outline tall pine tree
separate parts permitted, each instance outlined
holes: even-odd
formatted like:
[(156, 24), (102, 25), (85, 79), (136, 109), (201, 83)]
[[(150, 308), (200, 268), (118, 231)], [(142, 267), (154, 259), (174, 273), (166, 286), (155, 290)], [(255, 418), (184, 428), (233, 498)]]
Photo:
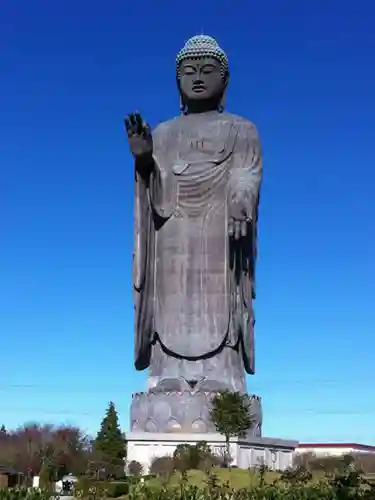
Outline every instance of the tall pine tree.
[(100, 429), (94, 442), (94, 449), (100, 456), (107, 474), (117, 476), (123, 474), (124, 470), (124, 461), (126, 457), (126, 443), (125, 438), (120, 428), (116, 409), (112, 400), (109, 404), (106, 414), (102, 421)]

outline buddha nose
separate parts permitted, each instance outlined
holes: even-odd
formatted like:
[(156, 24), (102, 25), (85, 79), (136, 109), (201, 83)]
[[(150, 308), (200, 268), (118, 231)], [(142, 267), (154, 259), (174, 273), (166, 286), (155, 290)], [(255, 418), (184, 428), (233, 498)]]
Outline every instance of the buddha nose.
[(193, 80), (193, 86), (195, 87), (199, 87), (204, 85), (204, 81), (200, 78), (200, 74), (196, 79)]

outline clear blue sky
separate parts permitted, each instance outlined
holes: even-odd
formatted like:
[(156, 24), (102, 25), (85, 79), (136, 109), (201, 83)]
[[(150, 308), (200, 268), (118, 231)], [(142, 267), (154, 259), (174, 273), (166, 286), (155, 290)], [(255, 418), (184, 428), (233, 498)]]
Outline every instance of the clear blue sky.
[(374, 120), (375, 108), (374, 23), (375, 7), (370, 0), (344, 3), (337, 0), (291, 1), (208, 0), (200, 4), (146, 0), (142, 2), (84, 0), (2, 0), (0, 10), (0, 193), (0, 360), (0, 421), (10, 427), (31, 420), (75, 423), (92, 432), (97, 429), (109, 399), (116, 402), (124, 430), (128, 429), (128, 411), (132, 392), (145, 390), (146, 373), (133, 370), (133, 324), (131, 286), (133, 167), (123, 130), (122, 117), (136, 108), (154, 125), (179, 113), (173, 58), (186, 39), (202, 32), (216, 37), (229, 56), (231, 73), (228, 110), (247, 117), (258, 125), (264, 147), (264, 186), (261, 204), (256, 338), (257, 374), (248, 378), (248, 390), (263, 396), (266, 435), (295, 438), (304, 441), (356, 441), (375, 444), (375, 402), (373, 385), (375, 344), (375, 231), (375, 185)]

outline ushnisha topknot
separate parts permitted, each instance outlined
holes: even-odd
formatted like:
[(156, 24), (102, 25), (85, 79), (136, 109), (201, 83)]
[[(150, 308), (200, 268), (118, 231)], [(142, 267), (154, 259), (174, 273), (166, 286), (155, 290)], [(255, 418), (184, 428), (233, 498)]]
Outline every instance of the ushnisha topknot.
[(206, 35), (196, 35), (187, 40), (183, 48), (179, 52), (176, 57), (176, 66), (177, 76), (179, 77), (180, 66), (183, 60), (190, 58), (211, 57), (217, 60), (220, 64), (220, 69), (223, 79), (228, 71), (228, 57), (213, 37)]

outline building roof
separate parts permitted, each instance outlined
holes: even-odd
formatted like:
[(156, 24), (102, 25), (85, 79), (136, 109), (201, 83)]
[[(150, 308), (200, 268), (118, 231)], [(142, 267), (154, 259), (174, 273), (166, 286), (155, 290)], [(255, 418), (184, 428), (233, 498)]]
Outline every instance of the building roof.
[(375, 452), (375, 445), (369, 445), (357, 443), (299, 443), (298, 448), (338, 448), (336, 449), (345, 448), (350, 448), (363, 451)]
[(2, 465), (0, 465), (0, 474), (11, 475), (18, 475), (23, 474), (23, 473), (16, 470), (11, 467), (6, 466)]

